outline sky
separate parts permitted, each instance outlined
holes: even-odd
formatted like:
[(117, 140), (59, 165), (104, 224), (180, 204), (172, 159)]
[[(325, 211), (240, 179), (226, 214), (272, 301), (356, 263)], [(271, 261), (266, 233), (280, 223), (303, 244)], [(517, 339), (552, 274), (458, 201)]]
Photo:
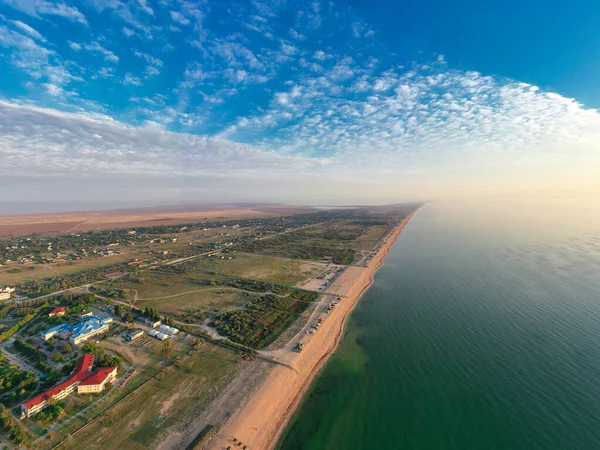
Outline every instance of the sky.
[(494, 196), (595, 196), (600, 191), (600, 2), (578, 1), (566, 8), (557, 0), (504, 1), (382, 0), (311, 1), (271, 0), (210, 1), (164, 0), (0, 0), (0, 203), (44, 204), (51, 208), (150, 205), (201, 202), (259, 201), (304, 204), (351, 204)]

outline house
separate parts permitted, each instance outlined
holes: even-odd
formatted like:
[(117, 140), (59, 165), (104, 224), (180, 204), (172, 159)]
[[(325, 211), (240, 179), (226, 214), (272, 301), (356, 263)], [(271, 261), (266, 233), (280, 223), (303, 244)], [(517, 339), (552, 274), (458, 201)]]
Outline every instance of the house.
[(15, 290), (15, 286), (7, 286), (0, 289), (0, 301), (5, 301), (10, 300), (11, 294), (16, 291)]
[(161, 324), (161, 320), (149, 319), (145, 319), (144, 322), (147, 325), (153, 328), (159, 327)]
[(125, 340), (129, 342), (134, 340), (140, 337), (144, 334), (143, 330), (139, 329), (136, 329), (125, 336)]
[(78, 393), (97, 392), (101, 392), (108, 382), (112, 382), (116, 377), (118, 367), (99, 368), (93, 371), (94, 355), (89, 352), (78, 359), (72, 374), (68, 379), (48, 390), (25, 402), (21, 405), (22, 417), (29, 417), (36, 414), (47, 406), (51, 400), (56, 401), (61, 400), (77, 390)]
[(67, 307), (58, 307), (54, 309), (48, 314), (48, 317), (61, 316), (62, 316), (66, 313)]

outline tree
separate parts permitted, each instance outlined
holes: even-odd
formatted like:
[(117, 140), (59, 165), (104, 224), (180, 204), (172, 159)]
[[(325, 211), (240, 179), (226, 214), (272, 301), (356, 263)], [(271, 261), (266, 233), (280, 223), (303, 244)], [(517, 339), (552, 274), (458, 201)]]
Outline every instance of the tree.
[(120, 317), (123, 313), (123, 309), (122, 305), (118, 304), (116, 306), (115, 304), (114, 311), (115, 315), (116, 315)]
[(165, 340), (161, 349), (161, 354), (165, 357), (163, 358), (168, 359), (172, 356), (173, 350), (173, 342), (170, 340)]
[(61, 348), (62, 352), (67, 353), (71, 351), (72, 351), (72, 347), (69, 343), (65, 343)]
[(131, 312), (127, 312), (123, 318), (123, 321), (127, 323), (133, 322), (133, 314), (132, 316)]
[(59, 362), (59, 361), (63, 360), (63, 355), (59, 352), (58, 352), (53, 355), (53, 359), (55, 362)]

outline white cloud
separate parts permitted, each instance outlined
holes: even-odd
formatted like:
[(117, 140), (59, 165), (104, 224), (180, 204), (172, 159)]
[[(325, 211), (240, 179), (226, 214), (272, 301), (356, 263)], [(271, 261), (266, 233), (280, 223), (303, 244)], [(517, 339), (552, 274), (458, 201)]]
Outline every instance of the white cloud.
[(147, 0), (137, 0), (139, 7), (145, 12), (150, 15), (154, 15), (154, 12), (152, 8), (147, 4)]
[(3, 2), (14, 8), (32, 16), (49, 15), (59, 16), (82, 24), (87, 25), (87, 21), (85, 17), (77, 8), (61, 2), (54, 3), (50, 1), (42, 0), (3, 0)]
[(30, 26), (21, 21), (17, 20), (13, 21), (12, 22), (12, 23), (33, 38), (39, 40), (43, 42), (46, 41), (44, 37), (36, 30)]
[(160, 70), (153, 66), (147, 66), (144, 71), (144, 73), (146, 77), (150, 77), (155, 76), (160, 74)]
[(197, 174), (248, 173), (255, 170), (287, 172), (322, 164), (323, 160), (319, 158), (312, 159), (264, 150), (248, 145), (211, 137), (170, 132), (153, 122), (141, 127), (128, 126), (105, 115), (65, 113), (56, 110), (0, 101), (0, 158), (2, 162), (0, 172), (15, 174), (64, 174), (70, 176), (132, 174)]
[(64, 93), (63, 89), (58, 86), (54, 84), (48, 83), (44, 85), (48, 93), (52, 96), (59, 96), (63, 94)]
[(130, 73), (127, 73), (123, 81), (124, 84), (136, 86), (140, 86), (143, 84), (139, 78), (134, 76)]
[(128, 37), (130, 37), (134, 35), (135, 34), (134, 31), (129, 28), (125, 27), (123, 27), (122, 30), (123, 34), (124, 34)]
[(80, 44), (72, 42), (69, 42), (69, 44), (72, 49), (77, 51), (83, 48), (91, 52), (97, 53), (101, 53), (106, 61), (115, 62), (119, 62), (119, 57), (113, 52), (101, 46), (97, 41), (94, 41), (89, 44)]
[(178, 23), (185, 26), (190, 24), (190, 20), (184, 16), (181, 12), (177, 11), (170, 11), (171, 18)]
[(163, 61), (149, 54), (143, 52), (137, 51), (135, 51), (136, 56), (137, 56), (143, 59), (148, 63), (157, 67), (162, 67), (163, 65)]
[(327, 59), (331, 58), (331, 55), (326, 54), (324, 51), (320, 50), (318, 50), (313, 54), (313, 58), (323, 61)]

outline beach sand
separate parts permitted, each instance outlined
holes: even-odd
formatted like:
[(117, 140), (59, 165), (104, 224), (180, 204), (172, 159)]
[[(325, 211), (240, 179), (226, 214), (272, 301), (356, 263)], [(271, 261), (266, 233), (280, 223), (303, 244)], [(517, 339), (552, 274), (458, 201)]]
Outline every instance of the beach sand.
[(230, 444), (234, 449), (234, 437), (250, 450), (268, 450), (274, 448), (280, 435), (289, 421), (310, 384), (331, 355), (336, 349), (343, 335), (346, 319), (362, 295), (372, 283), (374, 273), (383, 264), (383, 260), (398, 236), (412, 215), (412, 213), (387, 236), (385, 241), (366, 267), (349, 267), (328, 287), (327, 292), (333, 293), (343, 296), (338, 306), (329, 313), (316, 333), (302, 338), (305, 347), (301, 353), (292, 352), (287, 348), (272, 353), (293, 368), (278, 365), (272, 369), (266, 380), (250, 398), (248, 402), (235, 412), (212, 440), (207, 448), (216, 449), (225, 449)]

